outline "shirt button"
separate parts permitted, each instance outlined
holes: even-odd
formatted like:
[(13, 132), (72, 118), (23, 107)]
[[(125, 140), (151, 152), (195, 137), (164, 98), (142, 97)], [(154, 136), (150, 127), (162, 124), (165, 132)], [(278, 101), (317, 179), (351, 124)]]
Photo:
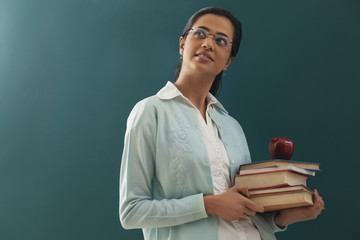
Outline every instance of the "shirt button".
[(221, 163), (219, 162), (217, 163), (218, 167), (221, 167)]
[(218, 153), (221, 151), (217, 148), (216, 151)]
[(231, 163), (234, 164), (236, 162), (232, 159), (231, 158)]
[(221, 126), (219, 125), (217, 125), (218, 129), (221, 129)]
[(220, 183), (220, 186), (224, 187), (224, 183)]
[(222, 175), (222, 173), (220, 172), (218, 172), (218, 176), (221, 177)]
[(228, 143), (226, 142), (223, 143), (225, 144), (223, 145), (228, 146)]

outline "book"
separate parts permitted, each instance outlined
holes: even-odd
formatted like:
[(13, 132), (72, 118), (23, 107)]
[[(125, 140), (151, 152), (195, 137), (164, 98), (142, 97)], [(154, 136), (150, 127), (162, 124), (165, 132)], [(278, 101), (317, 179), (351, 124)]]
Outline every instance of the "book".
[(274, 171), (262, 173), (238, 174), (234, 176), (234, 185), (246, 185), (250, 189), (269, 187), (291, 186), (294, 185), (302, 185), (306, 186), (306, 181), (309, 176), (301, 174), (287, 170), (277, 170), (279, 171)]
[(288, 170), (290, 171), (299, 173), (310, 176), (315, 176), (315, 172), (301, 168), (295, 166), (291, 164), (287, 165), (270, 167), (255, 169), (240, 170), (241, 175), (245, 174), (258, 173), (262, 173), (275, 171), (284, 170)]
[(298, 185), (294, 186), (275, 188), (259, 189), (255, 190), (251, 190), (250, 193), (251, 194), (249, 199), (253, 201), (258, 204), (264, 206), (265, 212), (278, 210), (297, 207), (308, 206), (313, 205), (312, 195), (312, 191), (305, 186)]
[(302, 168), (313, 171), (318, 171), (320, 170), (319, 163), (307, 162), (303, 162), (287, 160), (277, 159), (273, 159), (275, 160), (270, 160), (258, 162), (251, 163), (245, 164), (240, 166), (240, 170), (255, 169), (268, 167), (281, 166), (288, 165), (290, 164), (297, 167)]
[(250, 194), (255, 195), (264, 194), (275, 193), (291, 191), (301, 190), (305, 189), (308, 191), (312, 192), (309, 188), (303, 185), (296, 185), (292, 186), (276, 187), (268, 187), (260, 188), (249, 190)]

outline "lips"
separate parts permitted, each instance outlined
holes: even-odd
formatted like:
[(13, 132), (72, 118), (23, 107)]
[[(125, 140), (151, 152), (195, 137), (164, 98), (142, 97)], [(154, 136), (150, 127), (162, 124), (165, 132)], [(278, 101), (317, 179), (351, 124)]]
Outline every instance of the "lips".
[(214, 61), (210, 55), (210, 54), (207, 53), (207, 52), (201, 51), (203, 52), (196, 53), (195, 56), (198, 56), (203, 58), (208, 59), (212, 61)]

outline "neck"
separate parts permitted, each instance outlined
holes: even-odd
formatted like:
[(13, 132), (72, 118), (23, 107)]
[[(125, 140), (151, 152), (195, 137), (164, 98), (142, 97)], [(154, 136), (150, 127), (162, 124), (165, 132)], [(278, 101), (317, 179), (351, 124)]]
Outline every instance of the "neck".
[(184, 96), (189, 99), (192, 103), (200, 112), (205, 120), (206, 106), (206, 98), (209, 91), (214, 80), (214, 76), (200, 75), (200, 74), (195, 76), (188, 74), (184, 71), (182, 71), (179, 76), (175, 84), (175, 85)]

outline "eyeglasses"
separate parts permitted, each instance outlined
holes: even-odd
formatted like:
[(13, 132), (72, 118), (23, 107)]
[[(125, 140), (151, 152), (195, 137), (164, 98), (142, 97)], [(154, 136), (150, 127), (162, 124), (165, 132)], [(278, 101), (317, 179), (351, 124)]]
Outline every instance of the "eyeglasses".
[(192, 37), (196, 39), (202, 40), (206, 39), (211, 35), (216, 44), (217, 45), (224, 48), (228, 48), (232, 43), (232, 42), (228, 37), (221, 35), (212, 34), (203, 29), (199, 28), (196, 29), (190, 28), (189, 31), (192, 31)]

